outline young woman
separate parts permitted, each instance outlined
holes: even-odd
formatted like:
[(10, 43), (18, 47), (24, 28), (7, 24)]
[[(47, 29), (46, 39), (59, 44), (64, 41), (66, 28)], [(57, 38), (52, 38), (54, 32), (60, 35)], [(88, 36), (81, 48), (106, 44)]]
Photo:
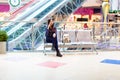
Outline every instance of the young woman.
[(54, 23), (52, 19), (49, 19), (48, 22), (48, 26), (46, 32), (46, 42), (48, 43), (52, 43), (52, 44), (56, 51), (56, 56), (61, 57), (62, 57), (62, 56), (58, 48), (57, 34), (56, 28), (54, 27)]

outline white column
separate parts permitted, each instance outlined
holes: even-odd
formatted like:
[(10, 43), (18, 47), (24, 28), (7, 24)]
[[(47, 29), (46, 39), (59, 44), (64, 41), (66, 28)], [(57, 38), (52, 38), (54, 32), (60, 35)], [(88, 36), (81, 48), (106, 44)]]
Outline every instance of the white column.
[(114, 10), (118, 10), (118, 7), (120, 10), (120, 0), (110, 0), (111, 8), (109, 9)]
[(118, 10), (120, 10), (120, 0), (118, 0)]

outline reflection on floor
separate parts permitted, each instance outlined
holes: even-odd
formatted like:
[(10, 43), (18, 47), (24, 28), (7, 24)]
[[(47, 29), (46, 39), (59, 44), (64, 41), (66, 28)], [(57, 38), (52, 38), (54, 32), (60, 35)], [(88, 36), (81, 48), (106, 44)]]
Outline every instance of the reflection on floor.
[[(85, 52), (61, 52), (63, 53), (63, 57), (57, 57), (55, 56), (55, 52), (47, 52), (47, 53), (46, 57), (42, 52), (19, 52), (15, 51), (17, 52), (9, 52), (6, 54), (0, 54), (0, 80), (120, 80), (120, 58), (120, 51), (107, 51), (101, 52), (103, 51), (98, 51), (99, 54), (97, 55), (93, 53)], [(102, 63), (103, 62), (105, 63)], [(117, 64), (119, 65), (116, 65)]]

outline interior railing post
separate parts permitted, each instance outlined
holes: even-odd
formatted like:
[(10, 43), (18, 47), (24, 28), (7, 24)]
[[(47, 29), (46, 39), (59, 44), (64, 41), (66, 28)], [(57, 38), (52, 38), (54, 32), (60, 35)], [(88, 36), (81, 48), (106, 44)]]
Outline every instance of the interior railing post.
[(34, 51), (34, 40), (35, 42), (34, 33), (34, 27), (32, 23), (32, 51)]

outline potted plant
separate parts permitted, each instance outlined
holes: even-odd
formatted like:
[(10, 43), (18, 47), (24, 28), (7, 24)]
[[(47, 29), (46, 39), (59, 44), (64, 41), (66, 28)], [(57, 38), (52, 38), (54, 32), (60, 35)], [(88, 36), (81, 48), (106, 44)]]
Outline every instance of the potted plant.
[(7, 33), (5, 32), (7, 31), (0, 30), (0, 54), (5, 54), (6, 52), (6, 44), (8, 37)]

